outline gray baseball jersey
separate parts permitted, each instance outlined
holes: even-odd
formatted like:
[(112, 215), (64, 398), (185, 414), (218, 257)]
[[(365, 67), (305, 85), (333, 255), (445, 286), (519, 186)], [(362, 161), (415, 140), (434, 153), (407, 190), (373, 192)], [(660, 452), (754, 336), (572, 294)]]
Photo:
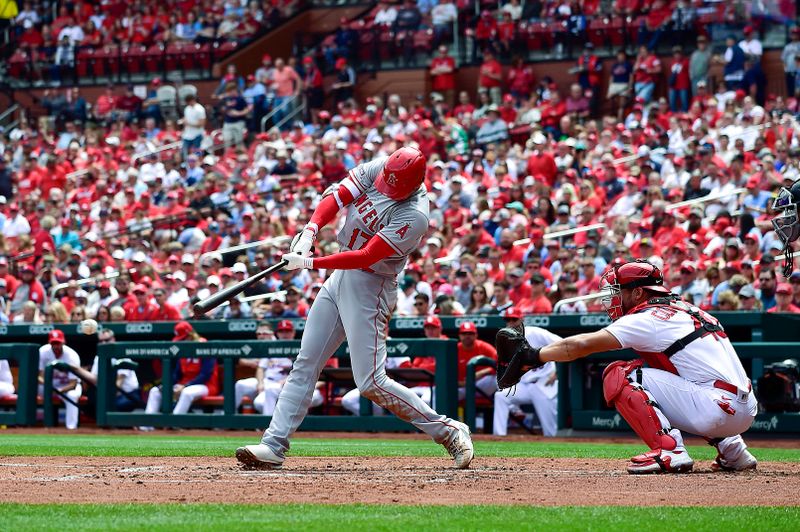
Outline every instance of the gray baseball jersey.
[(378, 192), (373, 185), (388, 158), (384, 157), (355, 167), (338, 186), (348, 189), (355, 199), (347, 208), (344, 226), (337, 237), (343, 250), (360, 250), (372, 237), (382, 238), (396, 253), (366, 269), (335, 270), (325, 282), (309, 312), (299, 353), (279, 397), (270, 425), (261, 441), (280, 457), (288, 450), (290, 437), (300, 424), (310, 406), (316, 382), (325, 363), (346, 338), (348, 343), (354, 379), (361, 394), (427, 433), (438, 443), (443, 443), (459, 428), (456, 422), (436, 412), (413, 392), (386, 376), (386, 333), (389, 318), (397, 302), (397, 275), (404, 267), (409, 253), (418, 246), (428, 227), (429, 203), (423, 187), (404, 201), (395, 201)]
[(353, 194), (355, 199), (347, 208), (344, 224), (338, 235), (338, 241), (343, 250), (356, 250), (362, 248), (375, 235), (384, 240), (397, 253), (370, 266), (373, 273), (386, 277), (396, 277), (405, 267), (408, 254), (418, 247), (428, 228), (429, 222), (429, 202), (425, 189), (421, 188), (407, 199), (399, 202), (391, 199), (377, 191), (374, 186), (374, 181), (383, 169), (388, 157), (384, 157), (359, 165), (350, 171), (348, 178), (341, 183)]

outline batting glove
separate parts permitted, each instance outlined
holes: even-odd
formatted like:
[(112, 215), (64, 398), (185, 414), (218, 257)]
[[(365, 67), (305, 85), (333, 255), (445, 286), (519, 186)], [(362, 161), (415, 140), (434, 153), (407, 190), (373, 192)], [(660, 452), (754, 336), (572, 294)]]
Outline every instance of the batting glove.
[(295, 252), (293, 252), (282, 255), (281, 260), (287, 261), (286, 270), (307, 269), (313, 268), (313, 258), (307, 257)]
[(290, 247), (291, 252), (299, 254), (303, 256), (309, 256), (318, 230), (317, 224), (309, 223), (301, 232), (295, 235)]

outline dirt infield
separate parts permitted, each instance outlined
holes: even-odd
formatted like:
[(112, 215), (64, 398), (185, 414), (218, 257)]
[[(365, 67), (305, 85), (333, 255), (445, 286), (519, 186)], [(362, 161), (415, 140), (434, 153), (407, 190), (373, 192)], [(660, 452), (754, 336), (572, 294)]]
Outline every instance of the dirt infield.
[(739, 474), (711, 474), (708, 463), (696, 464), (696, 472), (686, 475), (652, 476), (630, 476), (623, 471), (623, 463), (615, 460), (503, 458), (477, 458), (470, 470), (452, 470), (447, 458), (290, 458), (280, 471), (245, 471), (240, 469), (233, 458), (190, 458), (0, 457), (0, 490), (4, 502), (42, 503), (207, 502), (234, 503), (344, 503), (449, 504), (620, 505), (795, 505), (800, 488), (800, 463), (760, 463), (758, 472)]

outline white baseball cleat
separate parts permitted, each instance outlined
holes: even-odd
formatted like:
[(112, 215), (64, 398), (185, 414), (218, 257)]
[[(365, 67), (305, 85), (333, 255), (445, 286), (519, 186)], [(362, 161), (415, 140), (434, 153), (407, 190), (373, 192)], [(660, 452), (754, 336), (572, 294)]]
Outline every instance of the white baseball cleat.
[(757, 467), (757, 460), (749, 451), (745, 450), (737, 461), (727, 461), (719, 454), (711, 465), (711, 470), (714, 472), (738, 472), (751, 470), (755, 470)]
[(260, 469), (264, 470), (275, 469), (281, 469), (284, 459), (275, 454), (269, 447), (263, 444), (249, 445), (236, 449), (236, 459), (247, 469)]
[(467, 425), (459, 422), (454, 422), (458, 428), (453, 433), (451, 437), (442, 444), (447, 450), (450, 455), (453, 459), (455, 468), (460, 469), (465, 469), (469, 467), (474, 455), (474, 450), (472, 441), (470, 435), (470, 431)]
[(631, 462), (627, 467), (628, 474), (650, 474), (673, 473), (685, 473), (690, 472), (693, 468), (694, 462), (689, 456), (685, 448), (677, 448), (671, 451), (665, 450), (653, 450), (643, 454), (631, 458)]

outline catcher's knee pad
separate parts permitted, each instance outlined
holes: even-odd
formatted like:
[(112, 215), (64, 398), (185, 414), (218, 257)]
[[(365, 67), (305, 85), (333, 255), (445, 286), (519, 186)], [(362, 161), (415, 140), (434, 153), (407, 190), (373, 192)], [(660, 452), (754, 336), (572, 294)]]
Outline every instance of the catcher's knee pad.
[(614, 406), (635, 432), (651, 449), (674, 450), (678, 443), (669, 433), (669, 427), (663, 427), (656, 411), (657, 406), (648, 393), (637, 382), (632, 382), (629, 376), (631, 372), (642, 366), (640, 362), (635, 364), (619, 361), (608, 366), (604, 372), (603, 377), (604, 396), (609, 405)]

